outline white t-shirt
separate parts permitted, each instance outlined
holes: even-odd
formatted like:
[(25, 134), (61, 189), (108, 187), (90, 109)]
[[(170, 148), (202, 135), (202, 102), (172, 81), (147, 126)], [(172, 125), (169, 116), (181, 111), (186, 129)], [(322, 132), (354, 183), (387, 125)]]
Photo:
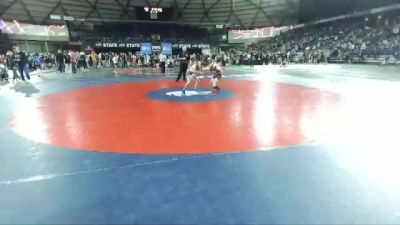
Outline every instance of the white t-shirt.
[(162, 54), (160, 54), (159, 57), (159, 61), (162, 62), (166, 62), (167, 60), (167, 59), (166, 55)]
[(119, 63), (118, 62), (119, 57), (116, 55), (114, 55), (113, 59), (113, 63), (115, 64)]
[(361, 45), (361, 50), (365, 50), (366, 48), (366, 43), (364, 41)]
[(392, 30), (393, 34), (398, 34), (400, 32), (400, 28), (398, 25), (392, 28), (394, 29)]

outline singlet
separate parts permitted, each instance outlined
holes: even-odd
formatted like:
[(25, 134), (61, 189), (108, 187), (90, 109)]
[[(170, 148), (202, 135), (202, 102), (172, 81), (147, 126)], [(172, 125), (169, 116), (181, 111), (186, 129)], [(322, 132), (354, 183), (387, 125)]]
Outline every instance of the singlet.
[[(219, 80), (222, 76), (222, 73), (221, 68), (216, 64), (214, 62), (212, 66), (210, 66), (210, 70), (210, 71), (215, 73), (216, 74), (212, 77), (214, 78), (218, 78)], [(212, 70), (211, 67), (213, 68)]]
[(197, 74), (202, 72), (198, 70), (195, 68), (200, 64), (200, 68), (201, 68), (201, 64), (198, 62), (197, 62), (193, 64), (192, 64), (189, 69), (189, 72), (192, 73), (196, 73)]

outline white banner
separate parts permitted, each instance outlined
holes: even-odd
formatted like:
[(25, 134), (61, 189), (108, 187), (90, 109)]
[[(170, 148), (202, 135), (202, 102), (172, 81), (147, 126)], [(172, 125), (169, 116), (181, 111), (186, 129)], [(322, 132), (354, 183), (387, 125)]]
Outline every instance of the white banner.
[(50, 25), (48, 26), (19, 23), (18, 21), (14, 20), (11, 22), (7, 22), (3, 20), (0, 20), (0, 28), (3, 32), (8, 34), (11, 39), (26, 40), (46, 40), (65, 41), (69, 41), (69, 35), (68, 28), (64, 25)]
[(273, 37), (275, 34), (275, 28), (273, 27), (267, 27), (258, 29), (250, 30), (232, 30), (228, 31), (228, 42), (231, 43), (244, 43), (257, 41), (259, 39)]

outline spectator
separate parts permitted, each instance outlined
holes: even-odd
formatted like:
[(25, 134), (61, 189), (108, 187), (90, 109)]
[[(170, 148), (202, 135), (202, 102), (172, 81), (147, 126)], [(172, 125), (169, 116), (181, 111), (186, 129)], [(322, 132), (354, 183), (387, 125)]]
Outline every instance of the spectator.
[(58, 52), (56, 56), (56, 61), (58, 68), (58, 72), (62, 73), (65, 72), (65, 59), (64, 55), (63, 55), (61, 50), (58, 50)]
[(165, 73), (166, 65), (167, 58), (166, 55), (162, 54), (164, 53), (162, 51), (159, 56), (159, 58), (161, 70), (162, 73)]
[(43, 65), (42, 61), (42, 58), (37, 54), (35, 54), (34, 59), (34, 68), (37, 69), (42, 69), (42, 63)]
[(69, 52), (69, 56), (71, 61), (72, 73), (75, 74), (76, 74), (77, 59), (77, 55), (76, 52), (70, 50)]
[(29, 80), (30, 80), (29, 68), (28, 61), (28, 55), (24, 52), (20, 50), (19, 46), (14, 46), (14, 59), (15, 61), (18, 65), (18, 71), (23, 81), (27, 81), (25, 79), (24, 72), (28, 81)]
[(69, 74), (73, 73), (72, 72), (72, 65), (71, 58), (69, 53), (65, 52), (64, 56), (65, 60), (65, 72)]

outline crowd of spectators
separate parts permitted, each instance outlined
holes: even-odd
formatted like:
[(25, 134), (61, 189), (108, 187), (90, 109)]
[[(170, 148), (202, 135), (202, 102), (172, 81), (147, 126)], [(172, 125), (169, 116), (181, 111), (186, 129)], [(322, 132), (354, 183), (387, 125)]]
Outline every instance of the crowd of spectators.
[(83, 71), (94, 70), (100, 68), (116, 68), (139, 67), (155, 67), (160, 64), (160, 61), (163, 61), (167, 67), (172, 67), (176, 66), (177, 61), (175, 56), (167, 56), (163, 57), (163, 54), (143, 54), (143, 55), (138, 52), (134, 53), (134, 52), (98, 52), (94, 51), (88, 52), (73, 52), (75, 51), (63, 52), (59, 51), (55, 58), (57, 69), (60, 73), (76, 73), (76, 70), (79, 69)]
[[(396, 63), (400, 62), (400, 16), (379, 16), (351, 19), (294, 29), (288, 31), (269, 39), (262, 40), (245, 48), (238, 48), (223, 51), (219, 50), (215, 51), (209, 56), (194, 54), (191, 58), (207, 62), (212, 58), (223, 66), (246, 64), (250, 65), (259, 64), (280, 64), (285, 60), (296, 63), (358, 62), (374, 61), (385, 63), (391, 61)], [(160, 54), (143, 55), (138, 52), (132, 52), (128, 53), (84, 51), (59, 51), (55, 54), (49, 53), (28, 53), (20, 51), (17, 46), (3, 55), (0, 55), (0, 64), (4, 64), (7, 70), (12, 71), (13, 79), (30, 79), (29, 72), (36, 70), (56, 69), (60, 73), (75, 73), (79, 70), (86, 71), (104, 67), (126, 68), (131, 67), (157, 67), (160, 63)], [(179, 65), (178, 55), (164, 55), (161, 60), (166, 67), (175, 67)]]
[(230, 58), (238, 59), (243, 63), (267, 64), (270, 63), (279, 64), (285, 58), (292, 62), (299, 63), (325, 63), (329, 61), (336, 62), (365, 62), (369, 59), (373, 61), (379, 60), (383, 60), (383, 62), (392, 61), (398, 62), (400, 58), (400, 16), (374, 16), (374, 18), (361, 18), (339, 21), (291, 30), (269, 39), (264, 40), (251, 45), (244, 51), (240, 51), (230, 54)]
[[(185, 57), (182, 55), (167, 55), (162, 53), (142, 54), (139, 52), (97, 52), (93, 50), (91, 51), (75, 51), (71, 50), (67, 51), (58, 50), (58, 52), (54, 54), (47, 53), (37, 54), (38, 53), (32, 54), (21, 51), (18, 47), (14, 47), (13, 50), (9, 51), (4, 55), (0, 55), (0, 64), (4, 65), (11, 75), (13, 80), (17, 80), (20, 79), (25, 80), (25, 76), (29, 81), (30, 78), (29, 73), (36, 70), (47, 70), (56, 71), (59, 73), (74, 74), (78, 71), (84, 72), (101, 68), (119, 68), (138, 67), (159, 68), (161, 72), (165, 72), (165, 67), (172, 68), (180, 66), (180, 58)], [(192, 61), (199, 60), (205, 63), (211, 62), (211, 56), (199, 54), (187, 55)], [(219, 60), (218, 62), (222, 63), (220, 55), (214, 58)], [(225, 60), (222, 64), (226, 65)]]

